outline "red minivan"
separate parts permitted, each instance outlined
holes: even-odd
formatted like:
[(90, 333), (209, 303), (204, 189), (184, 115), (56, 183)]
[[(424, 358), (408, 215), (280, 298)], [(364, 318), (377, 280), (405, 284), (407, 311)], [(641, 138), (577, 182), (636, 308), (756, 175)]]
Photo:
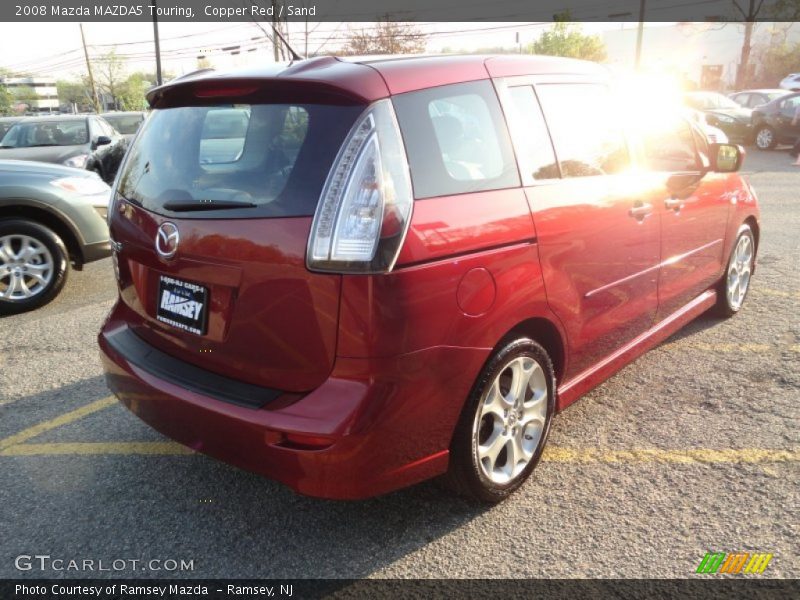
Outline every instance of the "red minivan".
[(133, 143), (116, 183), (109, 217), (120, 296), (98, 336), (109, 386), (129, 409), (160, 432), (200, 452), (279, 480), (301, 493), (328, 498), (363, 498), (444, 474), (456, 490), (487, 502), (501, 501), (524, 482), (540, 458), (554, 414), (710, 307), (729, 317), (741, 308), (754, 267), (759, 235), (759, 213), (754, 191), (737, 173), (744, 154), (739, 146), (710, 143), (691, 122), (667, 112), (642, 120), (620, 99), (602, 66), (560, 58), (449, 56), (346, 60), (327, 57), (226, 74), (205, 72), (180, 78), (148, 93), (152, 110)]

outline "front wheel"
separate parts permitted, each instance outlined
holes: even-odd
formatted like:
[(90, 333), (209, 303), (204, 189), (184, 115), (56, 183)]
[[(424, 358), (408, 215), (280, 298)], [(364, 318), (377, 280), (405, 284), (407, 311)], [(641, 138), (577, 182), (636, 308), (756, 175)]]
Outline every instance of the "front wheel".
[(37, 308), (52, 300), (61, 290), (66, 282), (69, 266), (68, 254), (63, 242), (52, 230), (35, 222), (23, 219), (0, 220), (0, 314), (14, 314)]
[(484, 368), (465, 405), (453, 438), (448, 481), (456, 491), (484, 502), (495, 503), (506, 498), (528, 478), (539, 460), (545, 444), (555, 407), (555, 380), (552, 362), (543, 347), (531, 339), (523, 338), (511, 342), (499, 350)]
[(754, 137), (755, 145), (762, 150), (771, 150), (776, 146), (777, 142), (774, 130), (768, 126), (761, 126), (756, 132)]
[(716, 313), (723, 318), (727, 318), (737, 314), (742, 307), (748, 291), (755, 260), (755, 240), (750, 226), (745, 224), (741, 226), (726, 269), (725, 275), (720, 283), (716, 308)]

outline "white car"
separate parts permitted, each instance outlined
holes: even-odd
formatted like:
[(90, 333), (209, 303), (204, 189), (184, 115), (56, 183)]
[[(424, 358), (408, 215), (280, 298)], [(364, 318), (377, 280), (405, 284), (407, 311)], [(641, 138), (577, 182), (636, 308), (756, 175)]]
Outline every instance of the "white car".
[(779, 85), (780, 88), (789, 90), (794, 91), (800, 91), (800, 73), (796, 73), (794, 74), (790, 74), (781, 81)]

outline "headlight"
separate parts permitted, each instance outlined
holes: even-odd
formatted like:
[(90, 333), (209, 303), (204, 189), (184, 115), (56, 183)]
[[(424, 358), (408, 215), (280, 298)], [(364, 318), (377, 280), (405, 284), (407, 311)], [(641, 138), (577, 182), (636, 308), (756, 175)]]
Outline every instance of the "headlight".
[(736, 119), (733, 118), (725, 115), (715, 115), (714, 117), (721, 123), (732, 124), (736, 123)]
[(63, 165), (67, 166), (82, 169), (86, 167), (87, 162), (89, 158), (89, 154), (83, 154), (74, 156), (64, 161)]
[[(72, 193), (87, 196), (106, 194), (110, 191), (110, 187), (98, 177), (67, 177), (50, 181), (51, 185)], [(104, 199), (107, 207), (107, 195)]]

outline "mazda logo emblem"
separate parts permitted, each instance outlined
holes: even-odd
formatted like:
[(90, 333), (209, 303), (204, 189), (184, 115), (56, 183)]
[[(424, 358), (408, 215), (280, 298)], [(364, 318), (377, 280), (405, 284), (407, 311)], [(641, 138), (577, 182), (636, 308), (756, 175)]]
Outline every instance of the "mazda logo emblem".
[(159, 227), (155, 241), (155, 248), (158, 254), (165, 258), (171, 258), (176, 254), (180, 238), (177, 226), (170, 222), (164, 222)]

